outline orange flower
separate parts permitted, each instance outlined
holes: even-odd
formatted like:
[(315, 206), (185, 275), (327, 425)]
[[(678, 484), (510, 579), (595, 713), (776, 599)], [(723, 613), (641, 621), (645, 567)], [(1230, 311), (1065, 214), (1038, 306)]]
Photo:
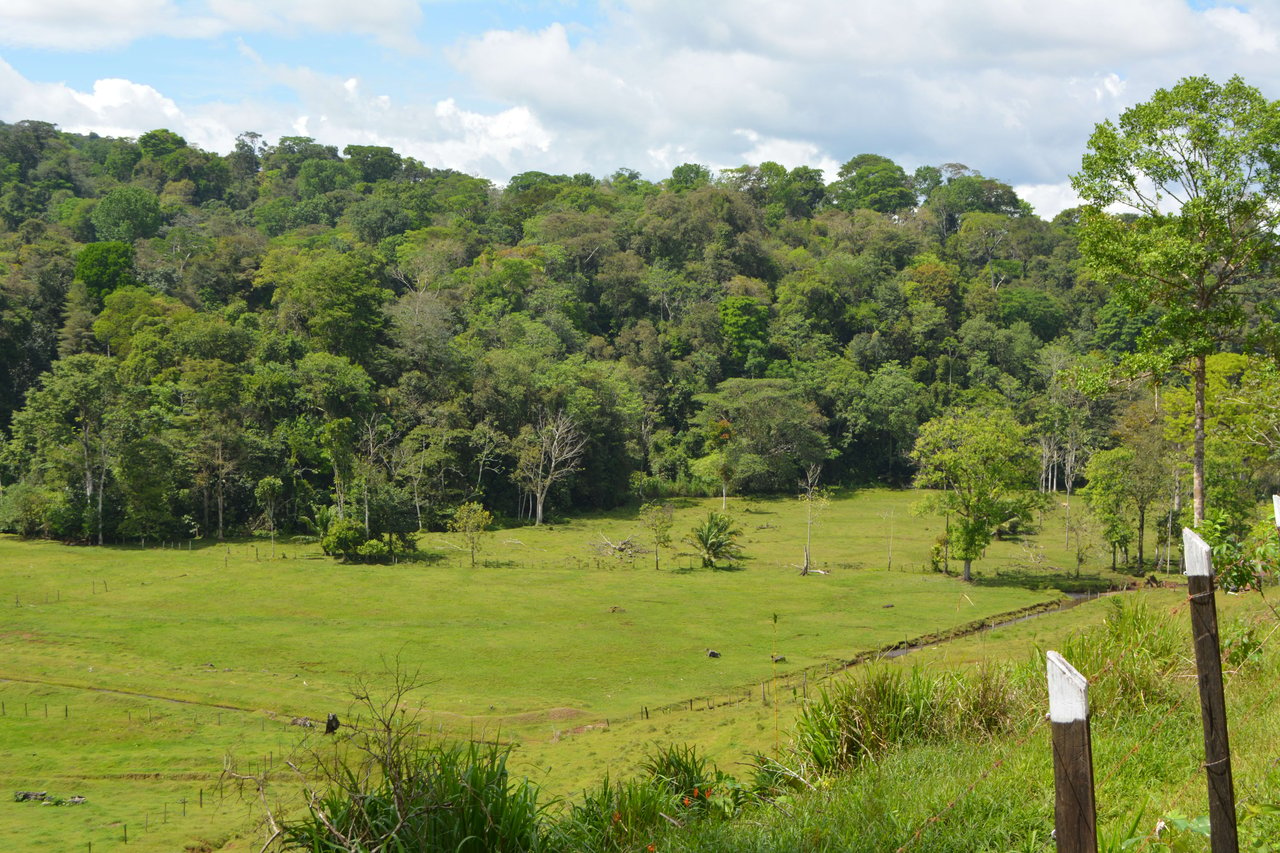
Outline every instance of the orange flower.
[(695, 787), (693, 794), (696, 799), (700, 794), (699, 788)]
[(621, 818), (620, 812), (615, 811), (612, 816), (612, 821), (616, 824), (620, 822)]
[(690, 805), (690, 798), (686, 796), (686, 797), (683, 798), (683, 805), (687, 807), (688, 806)]
[(655, 845), (653, 844), (649, 844), (646, 849), (650, 852), (648, 853), (653, 853), (656, 849)]

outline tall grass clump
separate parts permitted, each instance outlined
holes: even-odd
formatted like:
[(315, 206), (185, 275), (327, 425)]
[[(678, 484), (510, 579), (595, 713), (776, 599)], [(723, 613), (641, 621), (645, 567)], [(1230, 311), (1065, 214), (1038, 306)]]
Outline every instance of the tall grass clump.
[[(1169, 676), (1187, 662), (1189, 636), (1185, 619), (1174, 620), (1150, 606), (1144, 598), (1127, 596), (1108, 601), (1109, 612), (1099, 627), (1066, 639), (1057, 650), (1090, 681), (1090, 704), (1095, 715), (1112, 710), (1135, 710), (1173, 701), (1175, 684)], [(1043, 661), (1042, 652), (1037, 659)]]
[(309, 786), (305, 814), (296, 820), (281, 822), (279, 835), (285, 849), (327, 853), (436, 853), (482, 853), (495, 850), (530, 853), (546, 849), (543, 836), (544, 808), (537, 803), (538, 789), (527, 780), (512, 781), (507, 768), (510, 747), (495, 744), (447, 743), (423, 737), (417, 716), (405, 712), (410, 695), (421, 686), (416, 675), (406, 674), (397, 664), (388, 694), (379, 701), (367, 685), (358, 685), (354, 693), (369, 722), (343, 728), (331, 751), (314, 749), (307, 778), (319, 781)]
[(984, 668), (975, 673), (955, 672), (929, 672), (917, 667), (906, 671), (894, 666), (874, 666), (822, 692), (801, 710), (792, 747), (802, 768), (810, 774), (823, 775), (853, 767), (865, 759), (903, 745), (992, 734), (1005, 728), (1012, 721), (1017, 706), (1015, 685), (1004, 669)]
[(640, 778), (611, 782), (607, 777), (597, 786), (585, 792), (558, 823), (555, 830), (557, 847), (567, 850), (616, 851), (644, 849), (664, 833), (707, 818), (732, 818), (749, 799), (749, 794), (736, 779), (720, 770), (691, 745), (658, 745), (642, 761)]
[(369, 780), (358, 769), (340, 768), (326, 791), (309, 799), (306, 817), (284, 825), (284, 848), (321, 852), (410, 851), (417, 853), (482, 853), (486, 851), (538, 851), (543, 849), (536, 789), (525, 780), (513, 783), (505, 766), (509, 748), (490, 745), (433, 743), (407, 754), (394, 774), (383, 774)]

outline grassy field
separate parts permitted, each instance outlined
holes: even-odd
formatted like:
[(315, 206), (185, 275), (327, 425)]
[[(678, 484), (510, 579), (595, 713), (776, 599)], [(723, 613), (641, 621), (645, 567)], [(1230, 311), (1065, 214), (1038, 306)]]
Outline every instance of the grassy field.
[[(603, 555), (599, 545), (631, 537), (647, 545), (632, 511), (488, 533), (478, 568), (471, 569), (458, 541), (439, 533), (422, 538), (428, 561), (390, 566), (342, 566), (320, 556), (313, 546), (278, 542), (274, 560), (265, 541), (173, 548), (77, 548), (0, 537), (0, 599), (8, 612), (0, 625), (0, 776), (10, 789), (86, 796), (87, 804), (55, 808), (14, 802), (0, 812), (0, 838), (24, 838), (32, 849), (122, 849), (127, 825), (130, 850), (255, 849), (257, 803), (218, 781), (226, 760), (242, 773), (281, 769), (272, 796), (290, 791), (283, 759), (322, 741), (316, 730), (289, 725), (292, 717), (352, 714), (352, 691), (361, 680), (378, 692), (396, 667), (418, 673), (425, 686), (414, 696), (425, 725), (447, 735), (477, 736), (516, 743), (515, 766), (554, 792), (572, 792), (608, 771), (625, 774), (652, 741), (698, 742), (725, 763), (776, 746), (808, 686), (861, 653), (1050, 601), (1059, 593), (1023, 587), (1073, 579), (1075, 562), (1051, 516), (1038, 539), (993, 544), (973, 586), (926, 570), (928, 549), (941, 528), (939, 520), (912, 516), (916, 493), (875, 490), (835, 499), (814, 530), (814, 563), (830, 573), (799, 578), (804, 508), (792, 499), (729, 502), (743, 532), (747, 558), (736, 571), (694, 570), (690, 554), (664, 553), (658, 572), (651, 553), (628, 558)], [(719, 501), (683, 501), (676, 507), (676, 538)], [(1005, 629), (1021, 633), (1041, 624), (1076, 625), (1088, 608)], [(1120, 580), (1106, 570), (1090, 569), (1085, 580), (1101, 587)], [(986, 635), (957, 648), (997, 641)]]

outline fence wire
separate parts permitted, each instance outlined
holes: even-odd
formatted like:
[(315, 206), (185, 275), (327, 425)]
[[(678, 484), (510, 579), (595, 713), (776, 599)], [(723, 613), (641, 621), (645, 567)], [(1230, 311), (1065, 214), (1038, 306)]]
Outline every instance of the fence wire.
[[(1005, 764), (1005, 759), (1001, 758), (994, 761), (971, 782), (960, 795), (952, 799), (917, 826), (909, 839), (896, 849), (896, 853), (906, 853), (920, 841), (925, 831), (931, 826), (939, 822), (953, 809), (976, 791), (981, 784)], [(1101, 670), (1088, 678), (1091, 685), (1102, 680), (1130, 655), (1144, 647), (1145, 642), (1165, 627), (1161, 623), (1135, 640), (1133, 644), (1123, 649), (1120, 654), (1108, 660)], [(1034, 736), (1038, 736), (1041, 731), (1039, 726), (1033, 725), (1011, 744), (1014, 751), (1020, 749)], [(1105, 785), (1132, 755), (1140, 751), (1143, 745), (1152, 742), (1149, 738), (1136, 744), (1098, 787)], [(1169, 611), (1169, 620), (1174, 620), (1191, 601), (1188, 595)], [(1159, 720), (1157, 728), (1162, 727), (1185, 700), (1183, 696)]]

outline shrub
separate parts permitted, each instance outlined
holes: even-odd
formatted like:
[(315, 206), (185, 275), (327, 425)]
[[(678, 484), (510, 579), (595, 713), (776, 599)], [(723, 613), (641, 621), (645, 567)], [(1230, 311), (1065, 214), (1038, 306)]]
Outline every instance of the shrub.
[(641, 763), (642, 779), (612, 782), (606, 777), (600, 785), (584, 793), (582, 801), (574, 804), (557, 826), (558, 846), (567, 850), (616, 851), (646, 849), (653, 844), (659, 833), (669, 830), (671, 820), (683, 824), (702, 818), (735, 816), (747, 800), (747, 793), (733, 777), (719, 770), (691, 745), (658, 745)]
[(640, 849), (653, 842), (664, 821), (663, 810), (670, 808), (670, 796), (661, 791), (648, 780), (611, 781), (607, 775), (597, 786), (584, 792), (581, 800), (572, 804), (568, 812), (557, 824), (558, 846), (566, 850), (625, 851)]
[(361, 544), (357, 550), (356, 557), (360, 562), (373, 563), (389, 561), (391, 552), (386, 542), (376, 539), (370, 539)]
[(536, 790), (526, 779), (512, 784), (506, 766), (510, 747), (432, 743), (424, 747), (405, 747), (400, 754), (377, 756), (377, 773), (368, 773), (369, 768), (343, 767), (326, 792), (310, 799), (306, 818), (285, 824), (285, 844), (290, 847), (314, 851), (414, 850), (424, 853), (481, 853), (485, 851), (535, 851), (543, 849)]
[(332, 556), (340, 556), (346, 560), (351, 560), (356, 557), (361, 546), (366, 540), (363, 526), (348, 518), (338, 518), (331, 522), (321, 539), (321, 547), (325, 554)]

